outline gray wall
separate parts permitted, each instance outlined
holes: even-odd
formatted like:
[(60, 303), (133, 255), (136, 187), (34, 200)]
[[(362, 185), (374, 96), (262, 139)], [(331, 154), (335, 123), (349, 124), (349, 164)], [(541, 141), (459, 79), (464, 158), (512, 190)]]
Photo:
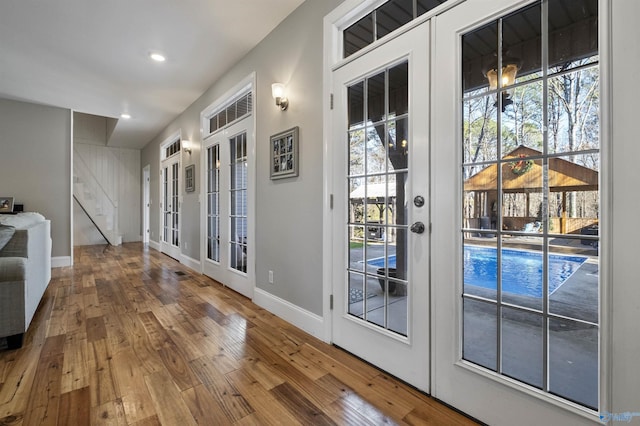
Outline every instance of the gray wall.
[(52, 248), (52, 257), (71, 256), (71, 239), (70, 219), (71, 215), (70, 164), (71, 134), (71, 112), (67, 109), (51, 107), (16, 101), (0, 99), (0, 196), (15, 196), (15, 201), (24, 204), (25, 210), (38, 212), (51, 220)]
[[(337, 6), (342, 0), (306, 1), (255, 48), (207, 91), (175, 121), (142, 150), (141, 167), (151, 164), (151, 240), (158, 242), (159, 144), (181, 128), (183, 137), (197, 143), (201, 143), (199, 119), (200, 112), (251, 73), (256, 72), (257, 83), (255, 100), (257, 160), (256, 215), (256, 286), (317, 315), (322, 315), (322, 125), (322, 103), (323, 17)], [(269, 136), (295, 126), (300, 127), (300, 172), (297, 178), (274, 181), (269, 180)], [(200, 260), (200, 214), (197, 193), (185, 195), (182, 212), (183, 222), (183, 241), (187, 242), (189, 249), (181, 248), (184, 255)], [(277, 108), (271, 95), (272, 82), (286, 83), (290, 105), (288, 111), (282, 112)], [(200, 165), (200, 148), (195, 147), (191, 156), (183, 154), (183, 166), (193, 162)], [(274, 285), (268, 284), (268, 270), (274, 271)]]

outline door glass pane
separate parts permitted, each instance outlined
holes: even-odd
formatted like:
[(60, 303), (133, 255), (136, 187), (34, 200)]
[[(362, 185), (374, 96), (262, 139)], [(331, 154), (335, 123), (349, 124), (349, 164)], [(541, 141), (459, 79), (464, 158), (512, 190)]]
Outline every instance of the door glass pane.
[[(408, 64), (404, 62), (354, 84), (348, 88), (349, 122), (349, 163), (348, 167), (349, 211), (348, 239), (349, 249), (349, 285), (346, 297), (349, 302), (349, 313), (368, 322), (401, 335), (407, 336), (409, 284), (406, 280), (408, 273), (408, 251), (407, 236), (408, 212), (405, 200), (406, 183), (409, 176), (408, 163), (409, 147), (407, 102), (408, 96), (407, 74)], [(393, 114), (389, 93), (393, 86)], [(363, 300), (353, 295), (358, 292), (364, 293)], [(363, 111), (363, 120), (353, 111)]]
[[(596, 410), (598, 397), (599, 285), (599, 218), (600, 204), (599, 181), (599, 75), (597, 46), (590, 37), (597, 17), (597, 2), (590, 0), (547, 0), (548, 9), (540, 1), (463, 36), (462, 164), (463, 264), (464, 287), (463, 356), (466, 360)], [(498, 52), (496, 62), (486, 63), (490, 51)], [(586, 37), (573, 48), (575, 37)], [(542, 34), (542, 28), (548, 28), (550, 34)], [(483, 44), (488, 41), (494, 45), (490, 48)], [(484, 95), (482, 87), (491, 89)], [(540, 71), (551, 70), (549, 75)]]
[(207, 174), (208, 178), (207, 195), (208, 199), (207, 212), (207, 255), (208, 259), (218, 262), (220, 260), (219, 219), (219, 189), (220, 167), (220, 158), (219, 145), (215, 145), (207, 148)]
[(598, 403), (598, 363), (599, 331), (596, 325), (560, 318), (549, 318), (549, 388), (550, 392), (591, 408), (597, 411)]
[(543, 343), (544, 336), (543, 327), (543, 317), (539, 314), (511, 308), (503, 307), (501, 324), (502, 330), (502, 373), (506, 375), (541, 389), (543, 385), (544, 364)]
[(463, 328), (463, 358), (469, 361), (494, 371), (497, 371), (497, 337), (498, 333), (497, 316), (497, 308), (495, 304), (472, 299), (473, 298), (463, 297), (463, 313), (464, 317)]
[(163, 170), (163, 237), (163, 242), (168, 243), (169, 241), (169, 235), (170, 213), (170, 204), (171, 202), (169, 196), (169, 171), (168, 167), (164, 167)]
[(247, 201), (247, 157), (246, 134), (243, 133), (234, 137), (229, 140), (231, 161), (230, 168), (230, 198), (231, 202), (230, 209), (230, 268), (245, 273), (247, 272), (247, 262), (246, 264), (248, 240), (247, 239), (247, 215), (246, 211)]

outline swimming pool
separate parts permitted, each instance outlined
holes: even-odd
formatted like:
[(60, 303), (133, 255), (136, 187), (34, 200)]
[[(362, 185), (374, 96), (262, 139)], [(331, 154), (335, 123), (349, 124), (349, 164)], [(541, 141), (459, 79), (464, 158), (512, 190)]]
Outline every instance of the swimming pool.
[[(383, 257), (378, 257), (380, 258), (375, 258), (367, 260), (367, 264), (377, 267), (383, 267), (385, 266), (384, 262), (385, 258)], [(391, 255), (387, 257), (389, 261), (388, 267), (391, 268), (395, 268), (396, 266), (396, 255)]]
[[(530, 251), (510, 249), (502, 249), (502, 291), (514, 294), (542, 298), (542, 253)], [(465, 246), (463, 255), (464, 263), (464, 284), (495, 290), (497, 286), (497, 248), (470, 246)], [(587, 257), (550, 254), (549, 259), (549, 296), (572, 275), (586, 261)], [(369, 265), (377, 267), (384, 267), (384, 257), (368, 260)], [(390, 255), (388, 268), (396, 268), (396, 255)]]
[[(520, 295), (542, 298), (542, 278), (543, 256), (541, 252), (509, 249), (502, 249), (502, 291)], [(463, 258), (464, 270), (464, 284), (495, 290), (497, 285), (497, 248), (470, 246), (465, 246)], [(588, 258), (581, 256), (572, 256), (549, 254), (549, 296), (572, 275)]]

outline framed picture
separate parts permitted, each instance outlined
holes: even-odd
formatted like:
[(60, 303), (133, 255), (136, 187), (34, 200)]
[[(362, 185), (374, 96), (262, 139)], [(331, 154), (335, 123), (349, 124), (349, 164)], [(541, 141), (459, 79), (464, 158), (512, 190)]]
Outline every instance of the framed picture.
[(0, 197), (0, 213), (9, 213), (13, 211), (14, 198), (12, 197)]
[(195, 190), (195, 165), (193, 164), (185, 167), (185, 191), (188, 192), (194, 192)]
[(270, 176), (272, 180), (298, 176), (298, 160), (299, 156), (298, 149), (298, 138), (299, 130), (297, 126), (290, 129), (270, 137)]

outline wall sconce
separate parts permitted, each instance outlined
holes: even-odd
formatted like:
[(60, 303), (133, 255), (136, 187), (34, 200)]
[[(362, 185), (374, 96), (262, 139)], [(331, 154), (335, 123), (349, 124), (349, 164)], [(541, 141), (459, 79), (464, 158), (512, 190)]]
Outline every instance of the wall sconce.
[[(507, 55), (507, 51), (504, 49), (501, 59), (502, 64), (501, 75), (501, 83), (500, 88), (505, 88), (514, 85), (517, 73), (521, 68), (522, 64), (522, 60)], [(483, 69), (483, 74), (487, 79), (489, 83), (489, 90), (496, 90), (498, 87), (498, 81), (499, 77), (498, 72), (498, 60), (496, 56), (495, 61), (487, 68)], [(505, 112), (505, 107), (512, 104), (511, 94), (506, 91), (501, 92), (502, 102), (502, 112)], [(494, 106), (497, 106), (497, 100)]]
[(190, 155), (192, 154), (192, 150), (190, 141), (188, 140), (182, 140), (182, 150)]
[(283, 111), (287, 109), (289, 104), (288, 99), (284, 96), (285, 92), (285, 88), (284, 84), (280, 83), (272, 83), (272, 95), (275, 100), (277, 106)]

